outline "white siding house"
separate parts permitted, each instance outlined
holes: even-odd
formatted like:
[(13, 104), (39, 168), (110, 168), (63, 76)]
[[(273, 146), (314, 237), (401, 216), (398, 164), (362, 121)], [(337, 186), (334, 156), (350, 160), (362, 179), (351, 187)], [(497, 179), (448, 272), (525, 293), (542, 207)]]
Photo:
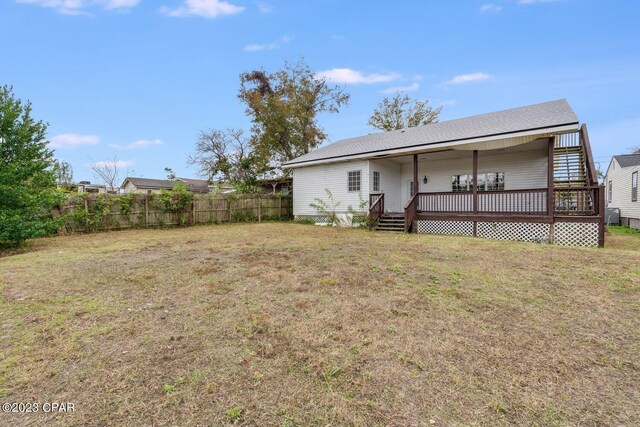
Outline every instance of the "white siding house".
[(635, 228), (640, 230), (640, 202), (638, 198), (638, 183), (640, 172), (640, 154), (614, 156), (611, 160), (605, 177), (606, 195), (606, 204), (607, 208), (616, 208), (620, 210), (620, 221), (621, 225)]
[[(369, 193), (369, 161), (350, 161), (303, 168), (293, 169), (293, 208), (295, 216), (315, 216), (319, 215), (318, 211), (310, 206), (317, 198), (329, 203), (329, 198), (326, 190), (330, 191), (334, 199), (339, 205), (335, 210), (337, 214), (346, 214), (349, 206), (357, 210), (361, 200), (367, 200)], [(354, 188), (354, 174), (360, 176), (360, 183), (359, 187)], [(349, 172), (352, 177), (352, 188), (349, 190)]]
[[(311, 206), (319, 199), (324, 201), (333, 212), (344, 217), (349, 209), (358, 209), (364, 200), (368, 203), (362, 212), (369, 215), (368, 224), (382, 231), (405, 231), (446, 234), (456, 234), (503, 239), (544, 241), (567, 245), (604, 245), (603, 190), (598, 186), (586, 126), (580, 126), (578, 118), (565, 99), (460, 119), (341, 140), (284, 163), (283, 168), (293, 169), (294, 217), (311, 219), (324, 224), (332, 216)], [(332, 194), (332, 202), (326, 191)]]

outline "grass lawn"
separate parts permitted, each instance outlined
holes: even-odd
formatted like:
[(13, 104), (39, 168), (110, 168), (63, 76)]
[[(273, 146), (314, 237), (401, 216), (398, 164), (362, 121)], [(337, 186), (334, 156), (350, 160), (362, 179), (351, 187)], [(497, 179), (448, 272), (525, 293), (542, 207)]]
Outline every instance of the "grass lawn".
[(47, 420), (54, 425), (213, 425), (228, 424), (293, 426), (298, 425), (640, 425), (640, 234), (613, 230), (604, 249), (556, 247), (522, 243), (422, 235), (396, 235), (286, 223), (209, 226), (163, 230), (142, 230), (58, 237), (33, 241), (29, 251), (0, 259), (0, 402), (74, 402), (76, 411), (70, 414), (0, 414), (0, 425), (38, 425)]

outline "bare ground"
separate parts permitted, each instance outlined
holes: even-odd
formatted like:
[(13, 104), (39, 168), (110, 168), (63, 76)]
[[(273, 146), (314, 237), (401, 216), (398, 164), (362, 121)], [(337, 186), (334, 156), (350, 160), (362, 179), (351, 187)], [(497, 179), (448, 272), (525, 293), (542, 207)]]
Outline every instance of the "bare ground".
[(186, 229), (129, 231), (50, 238), (33, 242), (28, 252), (0, 259), (0, 402), (75, 402), (74, 414), (0, 414), (0, 425), (217, 425), (224, 424), (265, 425), (640, 425), (640, 234), (618, 233), (608, 236), (606, 249), (566, 248), (521, 243), (421, 235), (394, 235), (293, 224), (254, 224), (194, 227)]

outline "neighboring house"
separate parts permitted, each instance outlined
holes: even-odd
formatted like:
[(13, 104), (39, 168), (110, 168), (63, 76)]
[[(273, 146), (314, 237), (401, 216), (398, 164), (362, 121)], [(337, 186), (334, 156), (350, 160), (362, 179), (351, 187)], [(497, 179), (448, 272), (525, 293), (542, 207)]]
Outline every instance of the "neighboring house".
[(192, 179), (188, 178), (177, 178), (174, 180), (167, 180), (146, 178), (128, 177), (123, 182), (121, 187), (125, 193), (152, 194), (157, 194), (162, 192), (162, 190), (171, 190), (176, 181), (180, 181), (186, 184), (190, 191), (198, 193), (205, 193), (209, 192), (209, 181), (205, 180)]
[[(292, 186), (292, 178), (280, 178), (278, 179), (264, 179), (258, 180), (256, 191), (257, 193), (268, 194), (272, 194), (281, 193), (286, 195), (290, 194)], [(236, 187), (231, 183), (223, 181), (218, 181), (210, 186), (210, 191), (219, 194), (228, 194), (237, 192)]]
[(640, 173), (640, 154), (616, 155), (611, 160), (605, 177), (606, 195), (606, 206), (609, 208), (615, 208), (619, 209), (620, 223), (621, 225), (634, 228), (640, 230), (640, 202), (638, 198), (638, 181)]
[(78, 193), (95, 193), (102, 194), (107, 192), (107, 188), (106, 185), (97, 184), (93, 184), (88, 181), (81, 181), (77, 184), (75, 184), (77, 187)]
[(358, 208), (363, 199), (367, 204), (371, 225), (381, 230), (464, 235), (502, 239), (552, 242), (565, 245), (604, 245), (603, 188), (599, 188), (585, 124), (579, 127), (579, 120), (565, 99), (535, 105), (421, 126), (341, 140), (284, 163), (283, 168), (293, 169), (294, 214), (296, 218), (311, 218), (320, 223), (327, 222), (328, 216), (310, 206), (318, 198), (329, 202), (326, 189), (332, 193), (339, 217), (349, 217), (348, 207)]
[(272, 179), (264, 179), (259, 182), (260, 188), (264, 194), (272, 194), (281, 193), (287, 195), (291, 192), (292, 188), (292, 178), (276, 178)]
[(97, 184), (92, 184), (88, 181), (81, 181), (77, 183), (67, 184), (58, 184), (58, 188), (62, 188), (70, 192), (86, 193), (101, 194), (107, 193), (107, 188), (105, 185)]

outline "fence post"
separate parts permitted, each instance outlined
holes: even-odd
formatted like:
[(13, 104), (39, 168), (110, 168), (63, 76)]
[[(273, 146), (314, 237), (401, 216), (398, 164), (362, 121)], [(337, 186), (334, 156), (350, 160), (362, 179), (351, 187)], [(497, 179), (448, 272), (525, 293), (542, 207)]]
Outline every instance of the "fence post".
[(279, 205), (278, 216), (279, 220), (281, 218), (282, 204), (282, 196), (279, 196)]
[(258, 221), (260, 224), (261, 220), (261, 200), (260, 195), (257, 195), (258, 211)]
[(192, 225), (195, 225), (196, 223), (196, 198), (194, 195), (194, 197), (192, 200), (192, 204), (191, 209), (192, 207)]
[(148, 228), (149, 217), (148, 198), (148, 194), (145, 194), (144, 200), (145, 204), (145, 228)]
[(88, 201), (86, 197), (84, 197), (85, 218), (85, 228), (88, 233), (89, 230), (89, 216)]
[(232, 219), (232, 212), (231, 205), (231, 201), (228, 197), (227, 199), (228, 207), (228, 222), (230, 223)]

